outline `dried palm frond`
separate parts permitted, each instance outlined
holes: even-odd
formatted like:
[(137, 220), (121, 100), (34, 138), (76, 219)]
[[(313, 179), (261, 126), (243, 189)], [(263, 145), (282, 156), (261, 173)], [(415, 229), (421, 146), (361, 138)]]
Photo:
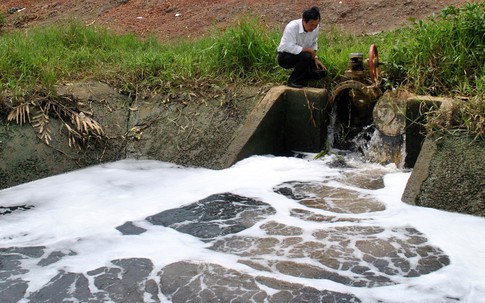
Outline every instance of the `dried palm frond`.
[(39, 94), (31, 99), (29, 102), (23, 102), (11, 109), (7, 117), (8, 121), (14, 121), (18, 124), (30, 123), (33, 127), (38, 137), (49, 146), (52, 139), (52, 128), (49, 120), (52, 118), (59, 119), (67, 131), (69, 148), (79, 149), (93, 139), (98, 140), (105, 138), (105, 134), (101, 125), (91, 117), (92, 113), (78, 108), (84, 104), (78, 102), (72, 97), (55, 97)]
[(52, 140), (51, 134), (51, 130), (49, 122), (49, 115), (43, 110), (45, 109), (40, 108), (38, 112), (32, 118), (32, 125), (33, 127), (36, 131), (38, 137), (44, 142), (48, 145), (49, 145), (51, 140)]
[(87, 116), (82, 112), (78, 113), (72, 113), (71, 117), (71, 121), (76, 127), (77, 131), (81, 133), (81, 134), (88, 135), (93, 134), (99, 136), (103, 136), (104, 132), (100, 124), (93, 119)]
[(68, 143), (70, 148), (81, 150), (81, 146), (79, 142), (82, 141), (82, 136), (75, 130), (70, 127), (68, 123), (64, 123), (64, 125), (66, 128), (68, 132)]
[(13, 108), (8, 115), (7, 118), (8, 121), (12, 121), (15, 120), (17, 124), (21, 125), (27, 122), (27, 121), (30, 122), (30, 102), (24, 102)]

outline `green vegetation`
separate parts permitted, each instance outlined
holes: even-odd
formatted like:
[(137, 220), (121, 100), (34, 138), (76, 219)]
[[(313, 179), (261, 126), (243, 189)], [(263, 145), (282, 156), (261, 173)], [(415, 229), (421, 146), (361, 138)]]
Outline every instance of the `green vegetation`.
[(484, 93), (485, 77), (485, 3), (477, 4), (470, 3), (460, 8), (450, 7), (444, 9), (439, 17), (435, 17), (426, 22), (420, 21), (415, 23), (414, 27), (396, 32), (393, 36), (395, 46), (389, 50), (388, 59), (391, 63), (390, 72), (395, 81), (406, 85), (417, 92), (434, 95), (449, 94), (475, 95)]
[(388, 53), (388, 60), (393, 63), (388, 70), (390, 76), (396, 83), (416, 92), (417, 94), (446, 95), (456, 96), (455, 110), (449, 115), (438, 109), (432, 110), (428, 113), (426, 129), (430, 132), (442, 132), (457, 129), (463, 130), (477, 138), (485, 136), (485, 3), (469, 3), (460, 8), (450, 7), (443, 10), (439, 17), (435, 17), (426, 22), (419, 21), (411, 28), (396, 32), (401, 34), (395, 36), (396, 44)]
[[(53, 96), (55, 83), (80, 80), (100, 80), (107, 82), (132, 96), (154, 93), (192, 83), (215, 83), (220, 86), (237, 83), (265, 83), (284, 84), (290, 72), (281, 68), (276, 64), (276, 48), (281, 35), (280, 30), (269, 28), (257, 19), (246, 17), (225, 31), (215, 31), (210, 35), (194, 41), (183, 41), (160, 43), (154, 38), (140, 39), (132, 35), (113, 35), (108, 30), (92, 26), (85, 26), (75, 21), (38, 28), (23, 32), (19, 31), (4, 33), (0, 36), (0, 48), (2, 52), (0, 63), (0, 107), (9, 110), (22, 103), (31, 95)], [(467, 4), (462, 8), (447, 7), (440, 15), (432, 18), (426, 22), (420, 21), (411, 26), (390, 32), (373, 35), (349, 35), (336, 30), (321, 33), (319, 40), (320, 47), (319, 54), (329, 71), (330, 77), (320, 85), (331, 88), (347, 68), (349, 53), (361, 51), (366, 57), (371, 43), (378, 45), (380, 61), (387, 63), (382, 67), (385, 87), (401, 86), (416, 92), (437, 95), (457, 95), (478, 98), (477, 105), (463, 107), (472, 112), (464, 111), (458, 127), (464, 126), (472, 132), (483, 132), (483, 104), (485, 81), (485, 4)], [(4, 19), (0, 15), (0, 28)]]
[(1, 32), (5, 24), (5, 18), (4, 14), (0, 12), (0, 32)]

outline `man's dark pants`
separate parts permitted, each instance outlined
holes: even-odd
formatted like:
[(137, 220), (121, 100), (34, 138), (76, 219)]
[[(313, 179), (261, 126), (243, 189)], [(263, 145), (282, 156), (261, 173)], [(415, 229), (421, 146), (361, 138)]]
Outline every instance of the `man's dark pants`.
[(294, 68), (289, 78), (288, 83), (300, 85), (305, 85), (306, 81), (311, 79), (318, 80), (323, 78), (324, 74), (318, 71), (314, 60), (310, 54), (306, 52), (302, 52), (297, 55), (285, 52), (279, 52), (277, 57), (278, 63), (283, 68), (287, 69)]

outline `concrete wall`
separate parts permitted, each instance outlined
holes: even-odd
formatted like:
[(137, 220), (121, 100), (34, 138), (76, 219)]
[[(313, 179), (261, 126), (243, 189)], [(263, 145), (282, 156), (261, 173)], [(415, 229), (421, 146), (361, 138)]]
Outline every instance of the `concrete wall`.
[(399, 167), (413, 168), (420, 152), (426, 135), (426, 130), (424, 126), (426, 122), (426, 113), (433, 109), (441, 108), (449, 111), (452, 101), (447, 98), (414, 95), (406, 92), (394, 92), (388, 91), (380, 98), (375, 107), (373, 113), (373, 117), (374, 123), (381, 134), (383, 141), (390, 142), (396, 142), (401, 141), (404, 149), (404, 153), (397, 148), (391, 151), (392, 146), (386, 147), (387, 153), (380, 158), (372, 159), (376, 162), (385, 164), (394, 162)]
[(480, 216), (485, 216), (485, 140), (481, 139), (475, 140), (465, 134), (459, 134), (440, 137), (427, 137), (424, 143), (402, 197), (402, 201), (409, 204)]
[(94, 119), (103, 125), (107, 138), (101, 142), (92, 142), (82, 150), (73, 149), (68, 146), (68, 139), (65, 128), (59, 119), (51, 117), (49, 125), (52, 139), (48, 145), (41, 141), (33, 127), (28, 122), (22, 125), (7, 121), (6, 116), (0, 116), (0, 189), (9, 187), (58, 174), (105, 162), (116, 161), (124, 158), (125, 154), (127, 119), (126, 97), (119, 94), (113, 89), (103, 83), (86, 83), (79, 85), (65, 85), (59, 95), (76, 96), (75, 100), (85, 103), (95, 114)]
[[(187, 166), (195, 166), (216, 169), (225, 168), (246, 157), (256, 154), (286, 155), (293, 151), (319, 152), (324, 148), (326, 137), (325, 107), (328, 99), (327, 91), (319, 89), (293, 89), (283, 86), (273, 88), (266, 95), (262, 95), (259, 88), (241, 88), (241, 100), (233, 100), (230, 106), (222, 106), (219, 99), (191, 100), (189, 105), (172, 96), (159, 95), (134, 102), (128, 97), (120, 94), (106, 84), (94, 82), (70, 84), (58, 88), (58, 94), (86, 103), (94, 113), (93, 118), (103, 126), (108, 138), (99, 144), (93, 144), (81, 151), (69, 148), (65, 130), (57, 119), (51, 118), (53, 139), (49, 146), (39, 140), (30, 124), (20, 125), (6, 121), (6, 116), (0, 118), (0, 189), (89, 166), (127, 158), (160, 160)], [(178, 97), (183, 98), (187, 94), (183, 90)], [(174, 100), (165, 103), (168, 97)]]
[(223, 159), (223, 166), (227, 167), (246, 157), (257, 154), (288, 155), (295, 151), (304, 152), (319, 152), (325, 148), (327, 136), (328, 101), (329, 97), (326, 90), (309, 88), (301, 89), (295, 89), (284, 86), (279, 86), (271, 89), (262, 100), (258, 103), (237, 132)]

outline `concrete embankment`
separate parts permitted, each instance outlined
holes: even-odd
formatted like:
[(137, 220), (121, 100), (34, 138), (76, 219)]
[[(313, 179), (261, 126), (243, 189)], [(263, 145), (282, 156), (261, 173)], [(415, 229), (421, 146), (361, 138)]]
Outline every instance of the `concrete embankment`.
[[(19, 125), (7, 122), (5, 118), (0, 121), (0, 189), (89, 166), (127, 158), (159, 160), (183, 165), (220, 169), (228, 167), (242, 159), (257, 154), (289, 155), (296, 151), (316, 153), (326, 149), (332, 99), (326, 89), (294, 89), (284, 86), (275, 87), (263, 92), (256, 88), (245, 88), (234, 98), (205, 99), (202, 95), (194, 96), (183, 92), (179, 94), (157, 95), (147, 99), (134, 101), (103, 83), (81, 83), (58, 87), (58, 95), (66, 96), (86, 105), (93, 118), (103, 126), (106, 136), (104, 141), (91, 144), (81, 151), (70, 148), (62, 120), (51, 119), (52, 141), (47, 145), (38, 138), (34, 129), (29, 124)], [(402, 199), (407, 203), (484, 216), (485, 212), (485, 146), (483, 140), (471, 140), (465, 136), (453, 136), (440, 140), (429, 138), (421, 149), (425, 136), (422, 124), (424, 120), (423, 109), (449, 104), (450, 100), (401, 94), (385, 93), (376, 104), (372, 119), (382, 140), (378, 141), (373, 161), (384, 164), (393, 163), (401, 167), (415, 168)], [(387, 146), (385, 142), (398, 142), (397, 146)]]
[(0, 189), (93, 165), (127, 158), (159, 160), (183, 165), (219, 169), (227, 167), (239, 160), (254, 154), (270, 154), (285, 155), (294, 150), (317, 152), (325, 145), (326, 128), (325, 117), (322, 110), (328, 99), (326, 90), (318, 89), (295, 90), (285, 86), (275, 87), (267, 92), (258, 88), (246, 87), (229, 96), (221, 94), (216, 98), (206, 98), (203, 94), (193, 96), (185, 92), (157, 95), (147, 99), (134, 101), (103, 83), (94, 82), (63, 85), (57, 88), (58, 95), (67, 97), (85, 105), (86, 114), (90, 114), (103, 127), (106, 137), (103, 141), (90, 143), (82, 151), (68, 147), (68, 138), (63, 121), (53, 118), (49, 119), (52, 138), (48, 145), (39, 139), (34, 128), (29, 123), (21, 125), (6, 121), (6, 117), (0, 120)]

